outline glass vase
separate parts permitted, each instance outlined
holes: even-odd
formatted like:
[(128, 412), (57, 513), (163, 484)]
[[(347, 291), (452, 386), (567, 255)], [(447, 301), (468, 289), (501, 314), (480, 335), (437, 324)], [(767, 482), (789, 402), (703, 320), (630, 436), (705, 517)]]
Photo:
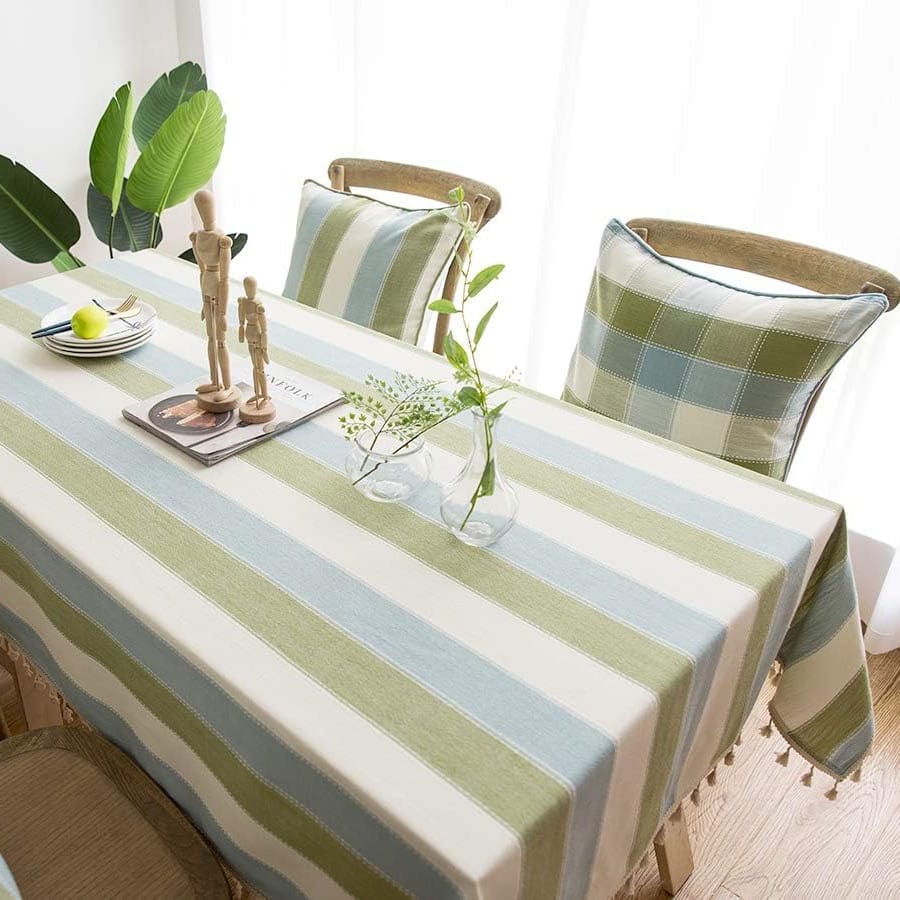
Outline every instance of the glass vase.
[(489, 420), (478, 407), (473, 412), (473, 437), (471, 451), (465, 466), (456, 478), (444, 487), (442, 494), (441, 515), (448, 529), (461, 541), (472, 546), (486, 546), (495, 542), (508, 531), (514, 522), (518, 508), (518, 499), (516, 493), (503, 476), (499, 467), (495, 435), (502, 415)]
[(365, 431), (354, 437), (353, 446), (345, 461), (345, 469), (350, 482), (361, 494), (377, 502), (390, 503), (401, 502), (413, 496), (428, 480), (431, 471), (432, 459), (421, 436), (406, 445), (391, 436), (380, 435), (376, 438), (373, 432)]

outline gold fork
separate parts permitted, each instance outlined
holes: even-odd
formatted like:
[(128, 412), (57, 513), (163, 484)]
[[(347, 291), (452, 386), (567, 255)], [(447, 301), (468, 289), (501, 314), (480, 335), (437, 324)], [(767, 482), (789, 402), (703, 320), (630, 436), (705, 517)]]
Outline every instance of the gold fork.
[[(114, 309), (109, 310), (104, 307), (94, 298), (93, 303), (108, 313), (110, 318), (119, 318), (124, 319), (135, 316), (140, 314), (141, 308), (139, 304), (137, 295), (132, 293), (118, 306)], [(133, 323), (127, 322), (125, 324), (135, 327)]]

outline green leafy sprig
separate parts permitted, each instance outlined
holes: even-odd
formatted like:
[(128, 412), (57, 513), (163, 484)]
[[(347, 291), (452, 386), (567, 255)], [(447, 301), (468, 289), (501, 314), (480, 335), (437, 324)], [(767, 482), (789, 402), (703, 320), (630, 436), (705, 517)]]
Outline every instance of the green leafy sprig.
[[(400, 443), (393, 453), (401, 451), (431, 428), (455, 415), (463, 408), (457, 396), (444, 392), (441, 381), (418, 377), (408, 373), (395, 372), (392, 381), (369, 374), (364, 382), (368, 391), (345, 391), (343, 395), (352, 409), (338, 419), (346, 439), (351, 440), (371, 433), (371, 439), (363, 442), (370, 452), (374, 452), (379, 438), (390, 436)], [(378, 463), (355, 479), (354, 485), (376, 470), (382, 463)], [(369, 456), (363, 462), (364, 469)]]
[(432, 301), (428, 306), (431, 310), (457, 317), (462, 327), (465, 344), (459, 342), (451, 332), (446, 335), (443, 347), (445, 355), (453, 367), (455, 380), (463, 385), (456, 394), (462, 408), (477, 407), (482, 413), (486, 444), (486, 463), (479, 483), (471, 499), (469, 509), (460, 527), (464, 529), (480, 498), (492, 495), (494, 491), (496, 471), (492, 426), (508, 401), (492, 405), (492, 396), (500, 390), (513, 386), (515, 371), (498, 384), (489, 385), (483, 377), (477, 362), (477, 351), (489, 324), (499, 305), (499, 301), (494, 301), (472, 326), (471, 301), (498, 278), (506, 267), (502, 264), (493, 264), (471, 275), (472, 247), (476, 233), (469, 216), (463, 188), (459, 186), (448, 194), (456, 205), (447, 215), (464, 223), (460, 248), (457, 252), (457, 262), (463, 278), (462, 296), (458, 306), (452, 301), (444, 298)]

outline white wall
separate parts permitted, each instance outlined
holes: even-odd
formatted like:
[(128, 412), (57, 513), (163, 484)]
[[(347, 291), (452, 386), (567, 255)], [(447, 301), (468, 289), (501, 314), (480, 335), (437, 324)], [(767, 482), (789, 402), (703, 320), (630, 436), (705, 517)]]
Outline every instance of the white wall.
[[(179, 63), (179, 45), (176, 27), (176, 7), (182, 7), (182, 0), (43, 0), (39, 2), (16, 1), (3, 4), (3, 37), (0, 66), (0, 153), (23, 163), (62, 196), (75, 211), (82, 226), (82, 237), (73, 252), (85, 261), (103, 259), (109, 252), (95, 237), (86, 217), (85, 198), (89, 179), (88, 152), (96, 123), (117, 87), (131, 79), (138, 99), (158, 76)], [(191, 224), (190, 208), (185, 204), (163, 215), (164, 248), (178, 253), (186, 247)], [(21, 262), (0, 246), (0, 287), (54, 272), (50, 264), (36, 266)], [(133, 145), (129, 166), (138, 153)]]

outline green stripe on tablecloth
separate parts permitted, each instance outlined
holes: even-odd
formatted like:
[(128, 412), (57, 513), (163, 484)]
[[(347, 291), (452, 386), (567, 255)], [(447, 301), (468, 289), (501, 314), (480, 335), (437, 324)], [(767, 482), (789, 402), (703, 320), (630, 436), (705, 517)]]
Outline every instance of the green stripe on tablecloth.
[(838, 694), (815, 716), (799, 728), (788, 730), (773, 709), (773, 717), (782, 733), (794, 740), (803, 748), (816, 748), (816, 757), (827, 758), (851, 735), (860, 729), (871, 716), (871, 698), (867, 670), (864, 664)]
[[(542, 494), (552, 485), (552, 497), (614, 527), (751, 588), (760, 595), (760, 602), (723, 734), (722, 743), (730, 744), (737, 735), (784, 577), (783, 565), (706, 531), (652, 509), (568, 471), (504, 445), (501, 460), (505, 473)], [(580, 634), (589, 640), (597, 638), (596, 613), (585, 609), (581, 603), (508, 565), (504, 585), (515, 585), (512, 602), (520, 615), (592, 655), (607, 653), (606, 662), (656, 693), (666, 716), (658, 721), (651, 757), (654, 762), (648, 774), (632, 856), (641, 853), (653, 835), (677, 744), (691, 678), (690, 662), (676, 653), (665, 668), (653, 656), (649, 665), (635, 666), (632, 645), (634, 630), (620, 625), (603, 629), (601, 647), (585, 650)], [(260, 466), (310, 496), (319, 488), (318, 501), (333, 508), (340, 491), (323, 489), (328, 477), (340, 478), (279, 444), (268, 443), (243, 455), (248, 461), (269, 460), (279, 452), (288, 454), (277, 467)], [(437, 540), (417, 515), (405, 510), (408, 526), (401, 530), (396, 516), (379, 507), (357, 502), (341, 513), (422, 559), (422, 545)], [(442, 543), (424, 561), (500, 603), (493, 587), (486, 584), (485, 555), (469, 550), (472, 559), (451, 572), (446, 554), (465, 549), (445, 535)], [(278, 363), (338, 388), (359, 388), (353, 381), (272, 345), (269, 355)], [(164, 319), (198, 337), (205, 336), (200, 319), (160, 296), (144, 291)], [(455, 423), (447, 423), (429, 432), (430, 441), (450, 452), (465, 457), (470, 439), (469, 430)], [(112, 276), (84, 268), (68, 275), (112, 295), (131, 292), (131, 285)], [(552, 623), (564, 603), (576, 610), (563, 634)], [(541, 597), (536, 609), (521, 609), (522, 602)], [(232, 334), (230, 343), (238, 353), (245, 353)]]
[(331, 209), (313, 241), (306, 256), (306, 263), (296, 299), (303, 304), (318, 308), (322, 288), (338, 247), (350, 227), (357, 217), (370, 202), (364, 198), (352, 198), (348, 197)]
[[(524, 844), (523, 896), (536, 899), (555, 895), (561, 864), (568, 814), (568, 793), (564, 786), (403, 673), (389, 665), (249, 567), (231, 558), (224, 550), (8, 404), (0, 400), (0, 442), (39, 470), (101, 518), (286, 656), (345, 703), (359, 711), (434, 768), (519, 835)], [(455, 734), (459, 739), (448, 743), (446, 734)], [(375, 695), (370, 686), (377, 683), (381, 689)]]
[(406, 897), (405, 892), (359, 857), (308, 813), (254, 774), (223, 740), (174, 694), (132, 657), (100, 627), (77, 610), (44, 581), (28, 562), (4, 541), (0, 540), (0, 569), (29, 594), (57, 630), (79, 649), (113, 674), (149, 712), (173, 731), (188, 745), (223, 784), (246, 813), (283, 842), (313, 862), (346, 890), (359, 896)]

